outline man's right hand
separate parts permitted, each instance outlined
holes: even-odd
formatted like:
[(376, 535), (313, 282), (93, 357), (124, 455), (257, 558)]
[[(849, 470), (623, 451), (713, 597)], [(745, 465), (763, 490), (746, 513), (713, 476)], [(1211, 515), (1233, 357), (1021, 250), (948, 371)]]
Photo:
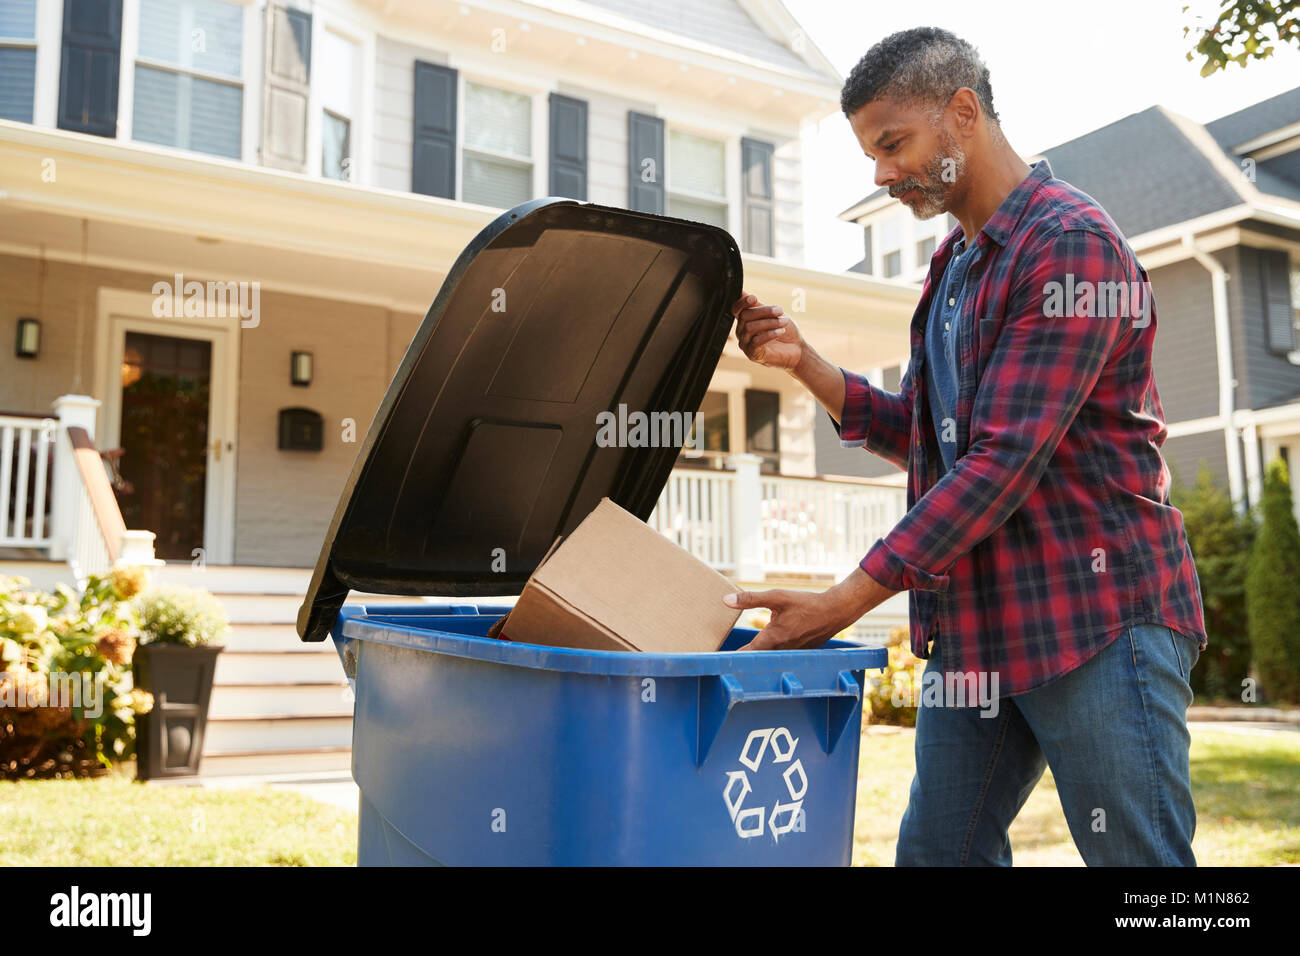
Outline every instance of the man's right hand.
[(737, 321), (736, 332), (740, 348), (750, 360), (765, 366), (793, 370), (803, 357), (805, 344), (797, 328), (779, 306), (768, 306), (758, 303), (756, 296), (742, 292), (742, 297), (732, 304), (730, 310)]

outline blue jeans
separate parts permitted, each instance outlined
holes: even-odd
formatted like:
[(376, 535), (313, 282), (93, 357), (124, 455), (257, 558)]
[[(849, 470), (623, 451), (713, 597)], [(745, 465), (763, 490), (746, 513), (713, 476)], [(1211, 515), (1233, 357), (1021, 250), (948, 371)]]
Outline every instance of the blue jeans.
[[(1012, 865), (1008, 828), (1049, 765), (1072, 837), (1086, 865), (1197, 865), (1191, 849), (1196, 820), (1190, 785), (1187, 709), (1193, 696), (1187, 679), (1200, 654), (1196, 644), (1161, 624), (1141, 623), (1128, 628), (1094, 657), (1048, 684), (985, 707), (919, 706), (915, 740), (916, 771), (898, 838), (895, 865)], [(942, 642), (936, 638), (924, 674), (942, 673)]]

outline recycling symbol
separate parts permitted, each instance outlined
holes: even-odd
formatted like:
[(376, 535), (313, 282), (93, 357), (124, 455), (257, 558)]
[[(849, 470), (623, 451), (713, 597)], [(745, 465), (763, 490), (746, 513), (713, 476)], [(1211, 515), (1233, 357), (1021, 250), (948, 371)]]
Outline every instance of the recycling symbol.
[[(739, 762), (745, 769), (728, 771), (723, 796), (738, 836), (746, 839), (760, 836), (768, 828), (774, 841), (795, 830), (803, 831), (803, 816), (802, 803), (809, 784), (800, 760), (794, 758), (799, 738), (793, 738), (786, 727), (755, 730), (750, 733), (740, 753)], [(779, 797), (770, 809), (764, 806), (744, 807), (745, 798), (753, 792), (749, 774), (759, 775), (766, 756), (770, 765), (787, 765), (781, 773), (790, 802), (782, 802)]]

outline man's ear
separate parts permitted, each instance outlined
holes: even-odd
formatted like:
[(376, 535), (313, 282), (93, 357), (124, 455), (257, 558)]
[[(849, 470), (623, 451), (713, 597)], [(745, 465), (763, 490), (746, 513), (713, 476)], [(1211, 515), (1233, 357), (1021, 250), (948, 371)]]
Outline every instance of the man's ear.
[(961, 87), (953, 94), (946, 108), (952, 118), (958, 134), (964, 136), (972, 135), (982, 115), (982, 111), (975, 92), (968, 87)]

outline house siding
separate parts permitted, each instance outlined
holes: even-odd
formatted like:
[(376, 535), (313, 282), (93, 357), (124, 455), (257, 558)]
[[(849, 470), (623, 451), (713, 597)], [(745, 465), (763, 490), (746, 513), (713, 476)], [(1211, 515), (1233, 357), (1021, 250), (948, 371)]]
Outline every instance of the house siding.
[(1172, 476), (1174, 484), (1189, 488), (1195, 485), (1201, 461), (1208, 465), (1219, 488), (1226, 491), (1228, 487), (1227, 455), (1225, 434), (1221, 429), (1176, 437), (1167, 438), (1161, 450)]
[(628, 111), (650, 114), (655, 112), (653, 103), (629, 99), (562, 80), (557, 85), (557, 92), (586, 101), (588, 106), (588, 201), (624, 209), (628, 207)]
[(824, 409), (817, 404), (814, 422), (814, 438), (817, 470), (818, 474), (873, 478), (902, 474), (901, 470), (861, 447), (845, 447), (841, 445), (839, 438)]
[(379, 36), (376, 43), (376, 79), (373, 177), (375, 186), (409, 192), (412, 186), (412, 165), (414, 106), (414, 64), (417, 59), (439, 65), (449, 65), (446, 52), (428, 50)]
[(1154, 376), (1167, 424), (1218, 415), (1217, 362), (1210, 274), (1195, 260), (1185, 260), (1149, 271), (1156, 312), (1156, 335), (1152, 361)]

